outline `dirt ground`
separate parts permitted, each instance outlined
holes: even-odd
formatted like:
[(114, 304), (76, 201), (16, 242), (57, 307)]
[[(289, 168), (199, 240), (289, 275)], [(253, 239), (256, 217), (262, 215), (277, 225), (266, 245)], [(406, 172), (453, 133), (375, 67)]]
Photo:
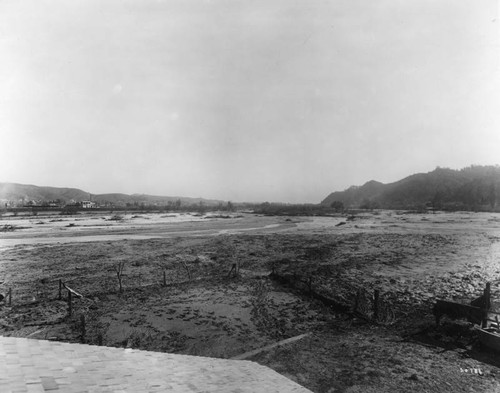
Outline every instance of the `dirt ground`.
[[(0, 334), (6, 335), (136, 348), (196, 355), (229, 358), (305, 333), (310, 334), (299, 340), (260, 352), (248, 358), (272, 368), (315, 392), (500, 392), (500, 355), (479, 348), (474, 331), (467, 322), (444, 319), (437, 329), (431, 309), (436, 298), (467, 302), (481, 295), (486, 282), (491, 282), (493, 301), (500, 302), (500, 215), (483, 213), (410, 214), (405, 212), (383, 211), (332, 217), (267, 217), (248, 214), (106, 214), (3, 216), (0, 220), (0, 293), (5, 294), (12, 288), (11, 306), (7, 296), (0, 305)], [(365, 316), (342, 312), (310, 297), (307, 291), (283, 285), (268, 276), (273, 271), (308, 282), (315, 291), (351, 308), (355, 303)], [(59, 300), (59, 280), (82, 295), (72, 300), (72, 316), (68, 317), (67, 293), (64, 289)], [(370, 306), (375, 289), (380, 291), (380, 317), (374, 322)], [(119, 263), (124, 263), (121, 293), (116, 269)], [(238, 274), (230, 270), (237, 264)]]

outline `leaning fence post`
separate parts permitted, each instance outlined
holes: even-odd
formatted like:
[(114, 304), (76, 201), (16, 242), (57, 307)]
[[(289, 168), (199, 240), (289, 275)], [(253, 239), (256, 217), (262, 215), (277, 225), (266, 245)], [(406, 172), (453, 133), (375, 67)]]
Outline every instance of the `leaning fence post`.
[(68, 290), (68, 316), (71, 317), (72, 315), (72, 294), (70, 290)]
[(373, 320), (377, 321), (378, 320), (379, 312), (379, 294), (380, 294), (378, 289), (377, 288), (374, 292), (374, 296), (373, 311)]

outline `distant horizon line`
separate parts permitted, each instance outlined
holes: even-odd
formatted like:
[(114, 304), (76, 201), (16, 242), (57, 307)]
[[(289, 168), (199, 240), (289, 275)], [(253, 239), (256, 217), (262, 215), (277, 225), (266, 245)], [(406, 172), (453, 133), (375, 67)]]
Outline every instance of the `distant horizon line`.
[(265, 203), (276, 204), (288, 204), (292, 205), (296, 204), (300, 205), (315, 204), (319, 204), (320, 202), (315, 203), (313, 202), (295, 202), (273, 201), (266, 200), (252, 201), (237, 201), (229, 199), (212, 198), (199, 196), (197, 197), (182, 195), (164, 195), (143, 193), (133, 192), (135, 193), (115, 192), (93, 193), (83, 189), (75, 187), (46, 185), (39, 185), (28, 183), (23, 183), (7, 181), (0, 181), (0, 184), (10, 184), (20, 186), (27, 186), (41, 188), (66, 189), (79, 191), (83, 193), (87, 193), (89, 197), (94, 196), (112, 195), (137, 196), (142, 196), (162, 198), (183, 199), (203, 200), (213, 202), (229, 202), (239, 204), (261, 204)]
[[(111, 192), (95, 193), (76, 187), (45, 185), (39, 185), (28, 183), (23, 183), (8, 181), (0, 181), (0, 184), (8, 184), (24, 186), (30, 186), (40, 188), (69, 189), (77, 190), (81, 192), (96, 196), (119, 194), (129, 196), (143, 196), (163, 198), (175, 198), (196, 199), (217, 202), (228, 202), (242, 204), (260, 204), (264, 203), (297, 205), (320, 204), (322, 201), (314, 202), (296, 202), (274, 201), (267, 200), (249, 201), (240, 201), (229, 199), (225, 199), (209, 197), (197, 196), (198, 197), (183, 195), (161, 195), (156, 193), (152, 194), (141, 192), (125, 193), (127, 192)], [(385, 183), (379, 181), (373, 178), (357, 185), (353, 184), (345, 188), (332, 191), (329, 193), (336, 192), (341, 192), (353, 187), (360, 187), (365, 184), (373, 181), (383, 184), (389, 184), (394, 183), (411, 176), (419, 174), (430, 173), (439, 169), (447, 169), (458, 172), (468, 168), (481, 167), (494, 167), (498, 168), (500, 164), (470, 164), (470, 165), (455, 169), (448, 166), (437, 165), (431, 170), (427, 172), (417, 172), (409, 174), (397, 180)]]

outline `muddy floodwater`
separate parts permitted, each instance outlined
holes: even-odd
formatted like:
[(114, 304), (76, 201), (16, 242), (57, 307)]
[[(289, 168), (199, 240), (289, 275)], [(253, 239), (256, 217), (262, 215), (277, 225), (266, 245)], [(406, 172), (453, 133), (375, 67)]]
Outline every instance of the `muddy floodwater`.
[[(467, 212), (423, 214), (400, 211), (369, 211), (325, 217), (290, 217), (260, 216), (248, 213), (166, 214), (141, 213), (16, 216), (3, 215), (0, 220), (0, 293), (6, 295), (11, 289), (12, 299), (5, 298), (0, 307), (0, 334), (7, 335), (228, 358), (240, 357), (283, 340), (307, 334), (291, 343), (254, 353), (247, 358), (268, 366), (316, 392), (492, 392), (500, 388), (500, 357), (478, 347), (473, 330), (467, 322), (444, 319), (440, 327), (435, 326), (432, 308), (436, 298), (467, 302), (482, 294), (486, 282), (490, 282), (494, 307), (500, 302), (500, 214)], [(83, 296), (74, 298), (70, 317), (65, 289), (59, 294), (59, 280)], [(375, 318), (372, 307), (375, 290), (380, 294), (380, 307)], [(481, 369), (481, 375), (460, 372), (471, 368)], [(321, 301), (321, 296), (332, 300), (339, 307)], [(122, 264), (121, 289), (117, 274)]]

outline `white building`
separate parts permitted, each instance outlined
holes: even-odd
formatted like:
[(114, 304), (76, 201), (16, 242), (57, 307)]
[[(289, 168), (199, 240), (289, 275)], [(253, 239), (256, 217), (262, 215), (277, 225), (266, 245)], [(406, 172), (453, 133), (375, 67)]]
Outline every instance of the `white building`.
[(90, 201), (82, 201), (81, 204), (82, 208), (96, 208), (97, 206), (98, 205), (94, 202)]

